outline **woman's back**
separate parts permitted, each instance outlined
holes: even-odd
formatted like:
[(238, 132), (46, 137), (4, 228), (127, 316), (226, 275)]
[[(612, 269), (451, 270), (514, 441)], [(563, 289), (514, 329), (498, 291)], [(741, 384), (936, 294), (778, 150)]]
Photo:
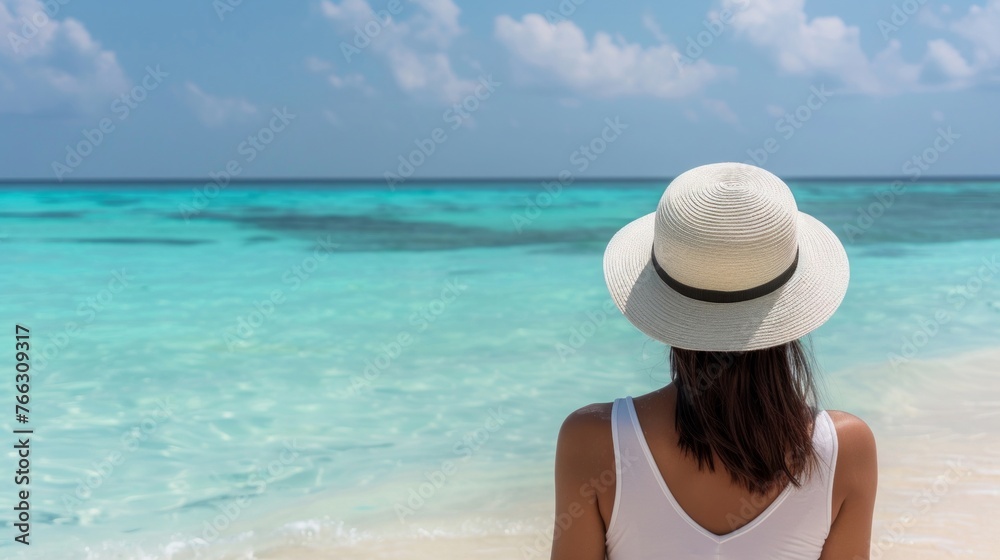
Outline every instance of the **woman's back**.
[[(836, 435), (831, 418), (824, 411), (816, 416), (813, 439), (818, 465), (799, 488), (789, 484), (758, 497), (731, 483), (726, 472), (699, 472), (695, 463), (685, 458), (678, 448), (669, 443), (675, 440), (668, 429), (651, 429), (648, 436), (644, 435), (641, 420), (631, 398), (615, 400), (611, 418), (616, 460), (616, 497), (606, 533), (607, 552), (609, 560), (634, 560), (663, 557), (662, 551), (670, 551), (670, 557), (685, 560), (711, 557), (723, 560), (746, 558), (788, 559), (819, 558), (831, 524), (833, 475), (836, 462)], [(651, 410), (644, 415), (647, 424), (662, 424), (662, 417)]]
[[(557, 510), (568, 514), (557, 520), (552, 558), (627, 560), (690, 560), (708, 558), (719, 560), (834, 559), (868, 558), (871, 510), (875, 492), (875, 452), (873, 435), (863, 421), (842, 411), (821, 411), (816, 417), (812, 436), (818, 463), (809, 476), (803, 478), (800, 487), (788, 484), (760, 496), (733, 482), (729, 473), (718, 467), (714, 472), (699, 468), (696, 460), (679, 448), (675, 423), (676, 387), (672, 384), (652, 393), (584, 407), (568, 417), (560, 433), (557, 457)], [(838, 523), (838, 518), (847, 507), (850, 511)]]

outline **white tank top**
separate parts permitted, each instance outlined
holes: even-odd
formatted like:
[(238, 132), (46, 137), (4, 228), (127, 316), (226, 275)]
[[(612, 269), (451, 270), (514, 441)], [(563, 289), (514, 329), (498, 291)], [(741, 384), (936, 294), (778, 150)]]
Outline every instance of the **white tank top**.
[[(814, 560), (819, 558), (831, 525), (833, 476), (837, 457), (837, 438), (833, 421), (825, 410), (816, 416), (813, 433), (814, 446), (819, 460), (817, 467), (798, 489), (789, 484), (772, 504), (746, 525), (724, 535), (716, 535), (697, 524), (679, 505), (663, 480), (643, 436), (631, 397), (615, 399), (612, 410), (612, 428), (617, 476), (615, 501), (606, 537), (607, 559), (613, 560)], [(738, 520), (741, 515), (752, 516), (748, 509), (746, 513), (732, 512)]]

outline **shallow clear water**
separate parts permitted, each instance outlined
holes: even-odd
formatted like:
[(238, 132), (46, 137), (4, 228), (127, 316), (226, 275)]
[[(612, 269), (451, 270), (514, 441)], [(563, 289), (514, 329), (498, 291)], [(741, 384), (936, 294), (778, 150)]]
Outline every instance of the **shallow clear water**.
[[(240, 524), (300, 528), (321, 519), (350, 528), (359, 519), (385, 517), (396, 528), (413, 530), (432, 520), (517, 512), (521, 503), (549, 499), (555, 436), (565, 414), (585, 404), (650, 391), (668, 380), (664, 347), (637, 332), (612, 308), (603, 283), (601, 260), (605, 243), (621, 225), (654, 209), (664, 184), (573, 184), (552, 198), (539, 183), (420, 186), (392, 192), (368, 185), (238, 187), (201, 199), (202, 186), (8, 187), (0, 191), (1, 310), (12, 345), (14, 323), (29, 326), (32, 337), (32, 555), (39, 558), (122, 557), (169, 558), (184, 542), (240, 540)], [(793, 183), (798, 206), (830, 226), (846, 244), (852, 267), (851, 289), (838, 313), (812, 336), (819, 363), (833, 385), (840, 372), (905, 356), (922, 359), (993, 346), (1000, 340), (1000, 276), (992, 271), (1000, 257), (1000, 184), (972, 183), (908, 185), (889, 202), (882, 183)], [(863, 414), (880, 406), (878, 395), (838, 387), (824, 403)], [(24, 554), (7, 538), (0, 543), (0, 557)], [(0, 419), (12, 445), (13, 414)], [(462, 525), (469, 531), (491, 531), (487, 521)], [(13, 498), (14, 486), (6, 475), (0, 493)], [(869, 223), (858, 210), (879, 215)]]

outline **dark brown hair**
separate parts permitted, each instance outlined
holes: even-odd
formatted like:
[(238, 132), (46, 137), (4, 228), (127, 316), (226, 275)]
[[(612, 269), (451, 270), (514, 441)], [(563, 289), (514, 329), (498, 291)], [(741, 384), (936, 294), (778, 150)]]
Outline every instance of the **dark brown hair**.
[(799, 486), (814, 464), (815, 458), (812, 442), (812, 425), (816, 411), (817, 396), (812, 377), (811, 353), (797, 340), (775, 347), (742, 352), (709, 352), (670, 348), (671, 377), (678, 390), (675, 421), (681, 450), (697, 459), (699, 467), (715, 471), (717, 458), (735, 482), (756, 494), (763, 494), (789, 483)]

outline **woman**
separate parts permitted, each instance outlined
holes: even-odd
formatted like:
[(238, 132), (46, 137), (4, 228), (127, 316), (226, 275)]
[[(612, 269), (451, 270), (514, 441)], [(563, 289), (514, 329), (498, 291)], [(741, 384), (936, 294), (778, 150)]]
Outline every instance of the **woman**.
[(845, 412), (817, 410), (809, 354), (798, 339), (821, 325), (833, 314), (846, 293), (850, 273), (846, 253), (833, 232), (816, 219), (798, 211), (790, 190), (780, 179), (765, 170), (745, 164), (727, 163), (701, 166), (678, 176), (666, 189), (655, 212), (626, 225), (611, 239), (604, 257), (605, 277), (613, 299), (626, 318), (645, 334), (670, 346), (671, 384), (648, 394), (580, 408), (566, 419), (559, 433), (556, 456), (556, 517), (552, 560), (737, 560), (868, 560), (877, 477), (874, 435), (863, 421)]

